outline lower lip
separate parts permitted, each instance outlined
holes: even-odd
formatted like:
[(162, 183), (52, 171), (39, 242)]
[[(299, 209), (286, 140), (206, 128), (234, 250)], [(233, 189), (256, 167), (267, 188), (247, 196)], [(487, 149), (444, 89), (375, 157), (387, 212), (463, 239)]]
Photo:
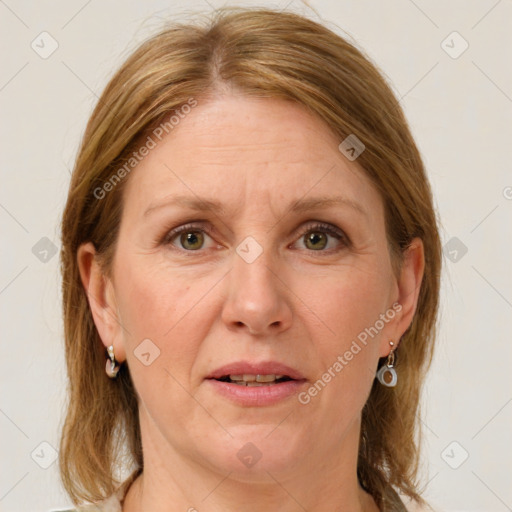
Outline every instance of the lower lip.
[(297, 395), (306, 382), (305, 380), (292, 380), (270, 385), (260, 386), (247, 386), (220, 381), (213, 379), (206, 379), (213, 387), (214, 391), (232, 401), (241, 405), (252, 406), (264, 406), (271, 405), (295, 395)]

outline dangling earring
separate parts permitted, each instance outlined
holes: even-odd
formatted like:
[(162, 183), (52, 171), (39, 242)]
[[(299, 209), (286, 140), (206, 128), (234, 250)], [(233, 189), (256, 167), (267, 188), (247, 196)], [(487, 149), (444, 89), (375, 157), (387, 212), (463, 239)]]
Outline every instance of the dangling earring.
[(387, 357), (385, 364), (377, 371), (376, 376), (379, 382), (385, 386), (390, 387), (396, 386), (397, 382), (397, 374), (394, 368), (395, 358), (394, 352), (396, 348), (392, 340), (391, 342), (390, 340), (391, 350)]
[(108, 354), (109, 358), (106, 362), (106, 372), (108, 376), (112, 379), (116, 378), (120, 368), (119, 364), (115, 361), (114, 348), (111, 344), (107, 349)]

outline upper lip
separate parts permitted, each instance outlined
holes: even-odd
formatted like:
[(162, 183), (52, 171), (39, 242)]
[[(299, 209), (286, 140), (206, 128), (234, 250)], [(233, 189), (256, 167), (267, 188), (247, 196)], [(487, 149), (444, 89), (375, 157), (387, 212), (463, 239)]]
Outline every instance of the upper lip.
[(222, 377), (232, 375), (283, 375), (295, 380), (304, 380), (304, 376), (299, 371), (281, 363), (272, 361), (255, 363), (256, 362), (239, 361), (237, 362), (229, 363), (211, 372), (206, 378), (209, 379), (219, 379)]

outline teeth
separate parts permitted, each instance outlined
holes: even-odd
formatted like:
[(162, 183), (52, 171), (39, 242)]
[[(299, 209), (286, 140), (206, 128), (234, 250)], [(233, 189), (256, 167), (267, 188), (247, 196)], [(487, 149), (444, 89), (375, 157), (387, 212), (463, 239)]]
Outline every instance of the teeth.
[(275, 381), (276, 379), (276, 375), (257, 375), (256, 378), (256, 382), (262, 383)]
[(274, 382), (279, 379), (285, 376), (283, 375), (270, 374), (266, 375), (259, 375), (245, 374), (243, 375), (228, 375), (231, 381), (240, 385), (253, 386), (259, 386)]

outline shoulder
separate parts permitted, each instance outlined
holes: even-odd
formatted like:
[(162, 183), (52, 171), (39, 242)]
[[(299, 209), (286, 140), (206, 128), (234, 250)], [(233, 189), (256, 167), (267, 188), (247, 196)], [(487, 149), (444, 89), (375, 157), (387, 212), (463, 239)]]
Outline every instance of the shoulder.
[(53, 510), (49, 512), (122, 512), (122, 503), (126, 493), (130, 485), (137, 477), (141, 472), (140, 468), (132, 473), (128, 479), (121, 485), (113, 495), (99, 502), (81, 505), (76, 508), (70, 509), (71, 508), (65, 509)]
[(434, 510), (429, 504), (423, 505), (420, 504), (415, 501), (411, 500), (404, 500), (404, 502), (406, 506), (405, 510), (408, 512), (434, 512)]
[(50, 512), (122, 512), (122, 507), (120, 499), (119, 493), (116, 493), (108, 498), (97, 503), (91, 504), (85, 504), (73, 509), (66, 509), (54, 510)]
[(92, 504), (88, 504), (82, 505), (77, 508), (73, 509), (65, 509), (53, 510), (49, 512), (122, 512), (122, 508), (120, 500), (117, 493), (106, 499), (98, 503)]
[(384, 510), (392, 512), (435, 512), (433, 508), (426, 502), (423, 504), (398, 493), (392, 486), (389, 486), (386, 492), (384, 503), (385, 503)]

